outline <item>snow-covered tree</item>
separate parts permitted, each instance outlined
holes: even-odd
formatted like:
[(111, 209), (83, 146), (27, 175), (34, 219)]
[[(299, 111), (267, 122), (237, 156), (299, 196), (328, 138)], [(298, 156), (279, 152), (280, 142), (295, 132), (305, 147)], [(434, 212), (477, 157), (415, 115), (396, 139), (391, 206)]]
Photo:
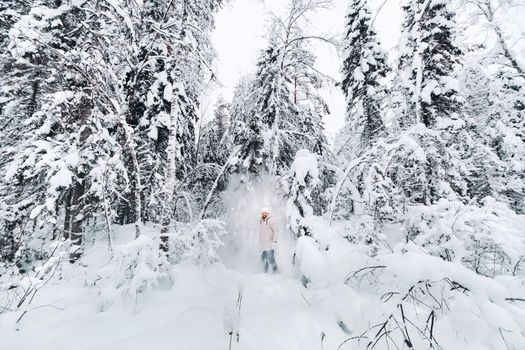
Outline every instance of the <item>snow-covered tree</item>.
[[(168, 103), (163, 112), (166, 120), (164, 124), (167, 129), (166, 163), (164, 177), (164, 186), (161, 195), (163, 206), (161, 213), (161, 249), (167, 251), (168, 228), (172, 220), (176, 197), (176, 189), (175, 180), (181, 178), (195, 163), (196, 150), (195, 145), (195, 124), (197, 117), (197, 110), (204, 87), (203, 81), (207, 73), (213, 56), (211, 48), (210, 35), (214, 25), (214, 14), (221, 4), (221, 0), (212, 1), (184, 1), (175, 5), (174, 19), (180, 21), (180, 28), (174, 39), (169, 35), (165, 35), (166, 40), (174, 40), (172, 49), (168, 44), (167, 51), (173, 50), (173, 58), (168, 58), (164, 70), (167, 79), (163, 91), (163, 99)], [(159, 78), (163, 75), (162, 71)]]
[(462, 53), (456, 42), (456, 25), (454, 15), (448, 2), (438, 0), (428, 1), (418, 0), (405, 2), (403, 8), (405, 17), (402, 29), (402, 36), (400, 44), (399, 74), (401, 80), (408, 92), (408, 100), (411, 107), (406, 112), (414, 124), (421, 123), (428, 127), (435, 127), (440, 118), (447, 118), (458, 119), (457, 115), (462, 109), (461, 99), (459, 98), (454, 78), (455, 71), (459, 66)]
[(238, 158), (239, 159), (230, 170), (240, 172), (248, 171), (255, 174), (259, 172), (259, 168), (262, 162), (262, 157), (263, 143), (261, 131), (262, 125), (256, 113), (255, 90), (253, 89), (254, 77), (244, 76), (239, 81), (235, 88), (231, 106), (231, 132), (233, 139), (234, 145), (243, 145)]
[(364, 188), (362, 197), (367, 208), (375, 223), (379, 224), (379, 225), (389, 219), (395, 218), (394, 214), (396, 210), (394, 209), (395, 205), (399, 203), (399, 199), (395, 197), (397, 190), (390, 179), (383, 172), (382, 168), (377, 164), (372, 164), (364, 181), (363, 189)]
[(447, 261), (458, 261), (480, 274), (493, 277), (502, 274), (511, 274), (515, 273), (514, 269), (519, 265), (523, 257), (522, 251), (523, 241), (516, 236), (519, 230), (505, 225), (505, 222), (515, 216), (508, 206), (487, 196), (482, 202), (481, 206), (466, 205), (458, 201), (443, 199), (430, 206), (417, 206), (410, 208), (405, 217), (404, 223), (407, 242), (412, 242), (426, 248), (430, 254), (438, 256)]
[(221, 260), (220, 259), (218, 253), (218, 249), (224, 245), (223, 241), (225, 236), (227, 236), (227, 232), (222, 221), (210, 219), (206, 219), (198, 222), (195, 226), (190, 229), (177, 238), (175, 245), (181, 248), (180, 255), (175, 257), (178, 259), (187, 259), (200, 266), (207, 266)]
[[(524, 123), (524, 106), (522, 101), (525, 97), (524, 87), (525, 79), (515, 75), (515, 70), (499, 66), (491, 63), (491, 69), (483, 68), (478, 64), (468, 67), (463, 74), (462, 84), (467, 103), (466, 106), (474, 122), (472, 129), (481, 141), (473, 154), (469, 179), (471, 183), (469, 190), (470, 196), (480, 201), (487, 196), (492, 196), (506, 202), (517, 212), (523, 212), (524, 208), (525, 188), (523, 173), (525, 166), (525, 145), (523, 137)], [(488, 57), (483, 56), (484, 62)]]
[(524, 113), (525, 84), (524, 67), (509, 40), (511, 36), (506, 27), (504, 14), (522, 8), (522, 4), (512, 0), (495, 1), (477, 0), (469, 0), (461, 3), (466, 11), (472, 16), (473, 23), (481, 24), (480, 31), (490, 39), (470, 49), (468, 60), (461, 75), (462, 91), (466, 101), (465, 106), (473, 122), (471, 128), (481, 142), (475, 153), (469, 180), (473, 183), (469, 187), (469, 195), (481, 203), (484, 197), (491, 196), (507, 203), (518, 212), (523, 212), (525, 203), (524, 181), (523, 172), (525, 161), (523, 150)]
[[(17, 154), (6, 170), (4, 186), (8, 189), (14, 189), (6, 199), (9, 222), (22, 222), (33, 221), (35, 226), (41, 229), (51, 227), (60, 231), (78, 247), (70, 256), (73, 261), (80, 257), (85, 221), (100, 214), (110, 217), (108, 179), (122, 179), (112, 184), (113, 188), (125, 185), (126, 178), (120, 157), (119, 147), (114, 137), (116, 118), (106, 114), (106, 107), (99, 88), (95, 86), (96, 74), (93, 68), (96, 53), (93, 36), (83, 35), (89, 28), (81, 28), (77, 25), (89, 17), (80, 7), (59, 4), (54, 8), (41, 5), (33, 8), (29, 14), (21, 17), (11, 30), (11, 51), (17, 61), (29, 64), (28, 73), (37, 74), (46, 73), (46, 78), (37, 82), (37, 93), (33, 106), (25, 116), (21, 142), (16, 146)], [(25, 225), (18, 225), (24, 238)], [(41, 238), (45, 239), (47, 230), (41, 230)], [(63, 221), (63, 229), (58, 226)]]
[(238, 165), (239, 171), (243, 169), (253, 173), (267, 172), (273, 174), (284, 174), (291, 164), (297, 151), (303, 147), (320, 154), (325, 152), (326, 142), (323, 134), (322, 117), (327, 111), (327, 106), (316, 90), (320, 87), (325, 79), (315, 67), (315, 57), (308, 46), (308, 40), (321, 38), (303, 32), (303, 23), (308, 13), (326, 5), (327, 1), (313, 1), (293, 0), (290, 6), (287, 17), (283, 19), (276, 18), (272, 23), (268, 45), (260, 54), (254, 79), (250, 83), (250, 92), (245, 95), (255, 97), (255, 104), (248, 109), (242, 111), (245, 115), (241, 117), (236, 115), (237, 108), (232, 108), (232, 117), (236, 125), (236, 144), (241, 145)]
[[(70, 240), (80, 247), (86, 222), (102, 219), (108, 229), (114, 219), (118, 223), (135, 223), (138, 236), (138, 220), (162, 222), (164, 233), (174, 213), (176, 185), (194, 167), (196, 155), (194, 123), (205, 80), (212, 75), (208, 68), (213, 57), (209, 37), (213, 24), (213, 16), (221, 2), (184, 1), (175, 3), (80, 3), (39, 1), (32, 4), (24, 2), (18, 7), (6, 10), (2, 6), (2, 16), (13, 20), (2, 22), (2, 46), (9, 49), (2, 52), (1, 69), (7, 72), (0, 102), (2, 120), (9, 129), (10, 138), (1, 138), (1, 155), (16, 155), (10, 164), (1, 164), (1, 184), (3, 227), (9, 228), (2, 235), (16, 251), (23, 243), (12, 243), (14, 235), (29, 241), (29, 235), (19, 231), (39, 227), (39, 235), (46, 236), (50, 230)], [(9, 26), (9, 40), (4, 36)], [(77, 260), (79, 251), (71, 257)]]
[(346, 19), (346, 30), (344, 46), (343, 77), (341, 85), (347, 101), (347, 107), (346, 124), (341, 132), (338, 148), (338, 153), (344, 150), (354, 156), (369, 145), (384, 129), (384, 112), (382, 112), (383, 102), (385, 95), (385, 84), (384, 79), (389, 71), (385, 55), (382, 50), (376, 34), (372, 26), (372, 16), (366, 0), (356, 0), (351, 3)]
[(319, 170), (316, 155), (305, 149), (301, 149), (297, 153), (291, 166), (289, 172), (283, 179), (283, 185), (285, 194), (287, 201), (286, 211), (288, 224), (291, 231), (298, 237), (305, 235), (311, 235), (308, 220), (313, 214), (312, 190), (316, 187), (319, 181)]
[[(437, 1), (409, 1), (403, 6), (405, 17), (400, 44), (400, 57), (395, 86), (397, 98), (404, 98), (399, 109), (399, 104), (393, 105), (397, 113), (397, 123), (403, 131), (405, 140), (413, 139), (409, 142), (402, 142), (406, 146), (400, 149), (393, 167), (389, 170), (395, 184), (401, 187), (409, 200), (421, 203), (430, 203), (446, 195), (465, 195), (467, 170), (464, 164), (464, 159), (469, 147), (474, 147), (468, 130), (463, 109), (463, 101), (457, 90), (455, 75), (463, 53), (456, 43), (456, 26), (453, 12), (447, 2)], [(406, 151), (413, 152), (415, 147), (419, 149), (418, 153), (412, 155)]]
[(195, 128), (200, 100), (205, 87), (205, 80), (214, 75), (210, 70), (213, 53), (209, 37), (214, 25), (214, 15), (222, 1), (179, 1), (175, 2), (153, 1), (142, 3), (126, 3), (119, 5), (112, 4), (108, 7), (116, 10), (110, 18), (123, 19), (116, 36), (123, 53), (119, 75), (124, 102), (122, 108), (126, 123), (130, 126), (131, 141), (126, 142), (136, 150), (134, 155), (126, 154), (126, 164), (130, 177), (128, 193), (123, 196), (119, 204), (119, 217), (122, 223), (136, 222), (140, 220), (161, 223), (162, 241), (168, 240), (166, 234), (175, 212), (175, 204), (180, 197), (177, 193), (178, 185), (195, 166), (197, 154)]
[[(16, 152), (15, 147), (21, 138), (24, 118), (33, 104), (34, 98), (37, 93), (39, 81), (30, 79), (30, 74), (26, 73), (28, 65), (16, 61), (10, 54), (9, 45), (9, 32), (12, 26), (24, 15), (29, 11), (31, 5), (29, 1), (21, 1), (14, 4), (10, 1), (0, 1), (0, 75), (2, 76), (0, 94), (0, 177), (4, 178), (6, 165)], [(14, 213), (8, 214), (8, 210), (5, 199), (0, 206), (0, 212), (4, 213), (2, 222), (0, 222), (0, 253), (4, 260), (14, 261), (18, 245), (15, 238), (15, 230), (21, 217)], [(10, 189), (12, 196), (18, 196), (22, 193), (22, 189)], [(7, 189), (3, 186), (0, 190), (0, 196), (4, 198), (9, 194), (2, 192)]]
[(224, 164), (229, 155), (232, 145), (232, 136), (230, 132), (231, 117), (230, 116), (230, 104), (220, 97), (216, 103), (213, 119), (203, 127), (200, 133), (198, 144), (199, 148), (198, 152), (200, 161), (207, 163)]
[[(461, 3), (472, 6), (474, 14), (478, 19), (482, 18), (486, 28), (495, 38), (495, 47), (490, 53), (489, 57), (492, 62), (496, 61), (500, 64), (508, 67), (515, 71), (521, 78), (525, 78), (525, 66), (520, 60), (509, 41), (509, 36), (504, 32), (505, 17), (501, 18), (500, 14), (523, 9), (523, 5), (520, 0), (499, 0), (495, 1), (487, 0), (465, 0)], [(466, 8), (471, 13), (471, 9)]]

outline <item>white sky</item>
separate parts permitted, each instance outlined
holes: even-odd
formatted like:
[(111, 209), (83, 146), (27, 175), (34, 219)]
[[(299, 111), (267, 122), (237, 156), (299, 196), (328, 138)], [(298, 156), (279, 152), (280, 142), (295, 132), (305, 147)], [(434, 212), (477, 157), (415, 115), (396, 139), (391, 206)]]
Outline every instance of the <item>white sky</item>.
[[(285, 9), (289, 1), (283, 0), (231, 0), (218, 14), (216, 20), (216, 29), (213, 35), (212, 40), (218, 55), (218, 60), (216, 68), (221, 85), (213, 96), (221, 94), (227, 99), (231, 99), (233, 90), (240, 76), (247, 73), (253, 72), (259, 52), (265, 46), (267, 16), (269, 12), (279, 13)], [(380, 39), (385, 46), (385, 50), (389, 50), (397, 44), (401, 15), (398, 0), (386, 0), (376, 19), (375, 23)], [(333, 9), (319, 11), (310, 17), (313, 27), (310, 32), (336, 35), (340, 38), (344, 31), (344, 18), (349, 1), (345, 0), (334, 0)], [(345, 111), (344, 98), (340, 90), (335, 87), (327, 87), (321, 92), (329, 105), (331, 112), (325, 119), (326, 130), (330, 140), (343, 124)], [(315, 53), (318, 58), (318, 69), (338, 81), (340, 80), (341, 59), (336, 50), (326, 44), (315, 44)], [(374, 0), (375, 10), (381, 6), (382, 0)], [(212, 110), (213, 101), (208, 108)]]

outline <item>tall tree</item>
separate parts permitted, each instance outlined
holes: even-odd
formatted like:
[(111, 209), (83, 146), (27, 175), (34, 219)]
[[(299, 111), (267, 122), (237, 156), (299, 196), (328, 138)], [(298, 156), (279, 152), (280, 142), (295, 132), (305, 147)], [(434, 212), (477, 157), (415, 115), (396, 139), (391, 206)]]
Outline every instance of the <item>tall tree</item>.
[[(209, 36), (213, 26), (213, 16), (221, 2), (197, 1), (130, 3), (99, 2), (67, 3), (60, 1), (37, 1), (29, 10), (12, 21), (7, 45), (2, 30), (2, 45), (9, 48), (3, 55), (2, 66), (9, 73), (0, 103), (2, 118), (15, 119), (25, 127), (15, 129), (9, 147), (2, 147), (2, 153), (17, 154), (10, 164), (2, 164), (3, 181), (0, 186), (4, 226), (18, 230), (17, 237), (30, 237), (22, 231), (32, 227), (29, 222), (50, 227), (61, 232), (77, 246), (82, 247), (83, 233), (88, 220), (97, 221), (99, 216), (104, 216), (108, 231), (113, 219), (120, 223), (134, 223), (139, 234), (138, 220), (150, 220), (161, 224), (165, 243), (167, 230), (175, 212), (176, 184), (194, 166), (196, 158), (194, 125), (205, 79), (212, 76), (209, 67), (213, 57)], [(80, 255), (80, 249), (71, 256), (74, 262)], [(154, 198), (156, 205), (146, 205)], [(45, 235), (49, 230), (39, 230)]]
[(386, 57), (382, 50), (376, 34), (372, 26), (372, 16), (366, 0), (355, 0), (351, 4), (346, 17), (346, 32), (344, 44), (344, 58), (342, 72), (343, 78), (341, 86), (346, 97), (347, 105), (346, 123), (339, 138), (340, 148), (339, 152), (345, 150), (355, 156), (372, 143), (384, 129), (384, 117), (383, 112), (385, 93), (385, 82), (383, 81), (389, 72), (389, 68), (386, 62)]
[(456, 88), (455, 75), (460, 63), (462, 51), (456, 44), (456, 26), (453, 12), (445, 1), (433, 0), (429, 1), (415, 0), (404, 3), (403, 9), (405, 14), (400, 45), (400, 57), (395, 88), (398, 96), (405, 96), (401, 108), (397, 110), (398, 123), (421, 150), (416, 154), (414, 147), (405, 143), (398, 163), (391, 169), (393, 180), (405, 190), (409, 200), (422, 203), (431, 203), (443, 196), (450, 195), (464, 196), (466, 192), (465, 180), (467, 172), (463, 159), (468, 152), (468, 147), (474, 147), (469, 136), (461, 97)]
[(525, 167), (525, 141), (524, 134), (525, 124), (524, 119), (525, 107), (523, 103), (525, 96), (525, 79), (520, 77), (516, 70), (510, 66), (500, 64), (500, 59), (484, 52), (475, 54), (473, 61), (464, 71), (462, 78), (463, 93), (467, 99), (466, 108), (473, 122), (471, 128), (476, 135), (480, 143), (473, 154), (469, 179), (469, 196), (481, 202), (487, 196), (491, 196), (501, 201), (507, 202), (512, 209), (520, 213), (525, 210), (525, 185), (523, 171)]
[[(54, 231), (59, 230), (76, 247), (71, 253), (71, 262), (76, 261), (82, 253), (85, 221), (101, 213), (106, 189), (104, 178), (122, 177), (118, 148), (112, 135), (116, 120), (104, 116), (105, 107), (101, 103), (104, 99), (95, 83), (96, 75), (93, 68), (98, 60), (94, 51), (94, 37), (89, 35), (89, 15), (81, 7), (65, 4), (59, 1), (47, 6), (40, 4), (34, 6), (28, 14), (21, 17), (11, 30), (11, 53), (16, 61), (27, 65), (25, 79), (36, 77), (37, 87), (33, 104), (23, 115), (25, 128), (20, 131), (20, 142), (15, 145), (16, 155), (7, 170), (2, 187), (11, 193), (5, 197), (9, 221), (17, 223), (18, 235), (26, 241), (19, 243), (20, 248), (32, 237), (27, 222), (33, 221), (44, 240), (50, 227)], [(62, 220), (64, 229), (58, 228)]]
[(316, 39), (327, 40), (321, 37), (305, 33), (303, 29), (304, 21), (309, 13), (325, 6), (330, 2), (321, 0), (313, 1), (293, 0), (285, 19), (275, 18), (272, 24), (268, 46), (260, 54), (254, 79), (251, 83), (249, 96), (256, 98), (249, 115), (238, 118), (233, 109), (233, 118), (237, 121), (242, 120), (245, 126), (237, 130), (241, 132), (236, 137), (236, 143), (241, 146), (238, 167), (253, 173), (284, 174), (292, 163), (296, 152), (302, 148), (314, 151), (319, 154), (325, 151), (326, 141), (323, 135), (322, 116), (329, 110), (317, 91), (326, 79), (315, 67), (315, 58), (308, 44), (308, 40)]
[[(0, 1), (0, 76), (0, 83), (1, 87), (0, 92), (0, 179), (5, 177), (6, 165), (16, 152), (14, 146), (20, 141), (22, 133), (20, 131), (24, 129), (23, 123), (32, 106), (38, 91), (38, 84), (36, 80), (28, 79), (27, 70), (29, 63), (19, 63), (11, 56), (10, 49), (9, 31), (18, 20), (30, 10), (32, 1), (21, 1), (14, 3), (10, 1)], [(17, 246), (15, 230), (20, 223), (20, 216), (8, 208), (7, 201), (3, 200), (0, 205), (0, 213), (3, 218), (0, 224), (0, 255), (12, 262), (15, 257)], [(19, 197), (22, 193), (22, 188), (8, 189), (2, 186), (0, 190), (0, 197), (5, 199), (8, 195)], [(12, 193), (3, 193), (4, 189)]]
[(411, 108), (408, 114), (413, 117), (413, 123), (423, 123), (426, 127), (435, 127), (439, 118), (457, 118), (458, 112), (463, 110), (457, 89), (451, 80), (460, 64), (462, 53), (456, 42), (456, 26), (454, 13), (446, 2), (436, 0), (430, 1), (418, 0), (406, 2), (403, 8), (405, 15), (402, 31), (399, 66), (400, 74), (404, 75), (403, 81), (407, 86)]
[(174, 39), (171, 35), (165, 35), (166, 40), (175, 40), (170, 46), (173, 51), (173, 59), (168, 59), (166, 70), (167, 83), (163, 90), (163, 99), (167, 102), (165, 113), (166, 117), (167, 139), (164, 190), (162, 191), (163, 207), (161, 214), (161, 250), (167, 251), (168, 232), (169, 226), (172, 221), (176, 196), (175, 189), (176, 180), (182, 178), (195, 162), (195, 124), (197, 117), (197, 110), (204, 87), (203, 80), (209, 69), (213, 56), (210, 39), (210, 35), (214, 25), (214, 15), (223, 1), (215, 0), (213, 1), (183, 1), (175, 5), (174, 19), (180, 26)]

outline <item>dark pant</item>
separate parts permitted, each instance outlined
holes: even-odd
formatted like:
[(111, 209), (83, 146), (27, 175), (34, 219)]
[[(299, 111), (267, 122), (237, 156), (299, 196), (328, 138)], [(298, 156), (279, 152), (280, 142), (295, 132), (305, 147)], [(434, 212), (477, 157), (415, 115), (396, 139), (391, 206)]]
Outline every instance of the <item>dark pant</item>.
[(264, 270), (267, 274), (269, 266), (270, 265), (271, 265), (273, 272), (277, 271), (277, 267), (274, 255), (274, 251), (272, 248), (271, 250), (267, 250), (263, 251), (261, 258), (262, 262), (263, 262)]

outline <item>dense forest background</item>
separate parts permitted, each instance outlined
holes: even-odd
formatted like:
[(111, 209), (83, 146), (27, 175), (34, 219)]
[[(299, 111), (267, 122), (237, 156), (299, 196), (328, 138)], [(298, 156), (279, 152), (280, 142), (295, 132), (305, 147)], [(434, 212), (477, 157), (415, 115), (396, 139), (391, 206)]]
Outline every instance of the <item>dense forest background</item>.
[[(525, 55), (515, 49), (524, 36), (508, 30), (507, 13), (525, 13), (521, 0), (402, 0), (402, 22), (398, 47), (386, 53), (375, 30), (377, 16), (367, 0), (346, 1), (348, 9), (340, 35), (315, 32), (316, 13), (342, 0), (288, 0), (285, 13), (268, 15), (266, 41), (250, 74), (241, 76), (231, 99), (216, 98), (211, 119), (201, 114), (203, 101), (222, 87), (216, 75), (215, 53), (211, 40), (217, 12), (227, 3), (222, 0), (0, 0), (0, 280), (3, 294), (0, 318), (18, 324), (31, 308), (32, 295), (49, 283), (58, 284), (84, 269), (95, 269), (89, 252), (103, 243), (108, 262), (120, 277), (113, 290), (135, 297), (169, 287), (176, 290), (173, 269), (186, 264), (207, 268), (244, 251), (241, 242), (261, 205), (270, 205), (282, 222), (282, 260), (293, 261), (297, 281), (305, 290), (368, 284), (371, 289), (385, 287), (376, 303), (395, 303), (395, 312), (371, 313), (359, 335), (349, 331), (343, 315), (334, 325), (341, 333), (332, 340), (349, 348), (402, 348), (465, 349), (448, 338), (439, 340), (433, 331), (435, 323), (459, 335), (464, 331), (444, 323), (452, 302), (499, 303), (501, 322), (489, 321), (491, 312), (477, 316), (489, 324), (486, 337), (468, 343), (478, 349), (521, 349), (525, 343), (524, 279), (525, 270)], [(345, 123), (333, 141), (327, 138), (324, 123), (331, 110), (321, 91), (328, 87), (342, 89), (346, 103)], [(341, 79), (335, 81), (317, 65), (315, 47), (325, 44), (340, 55)], [(477, 27), (486, 44), (471, 46), (461, 30), (470, 24)], [(402, 258), (426, 271), (403, 270), (410, 276), (397, 282)], [(492, 295), (487, 284), (509, 289)], [(403, 310), (404, 303), (419, 304), (411, 311)], [(326, 271), (340, 271), (326, 281)], [(439, 267), (438, 275), (429, 266)]]

